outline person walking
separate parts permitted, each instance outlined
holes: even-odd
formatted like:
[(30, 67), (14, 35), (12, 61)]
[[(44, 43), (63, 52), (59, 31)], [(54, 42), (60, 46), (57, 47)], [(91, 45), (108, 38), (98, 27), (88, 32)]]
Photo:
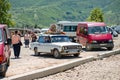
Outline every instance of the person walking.
[(25, 35), (24, 35), (25, 47), (26, 48), (28, 48), (29, 47), (30, 37), (29, 33), (27, 31)]
[(18, 31), (15, 31), (14, 35), (12, 37), (12, 42), (14, 54), (15, 58), (19, 58), (21, 46), (20, 44), (21, 40), (21, 38), (18, 34)]

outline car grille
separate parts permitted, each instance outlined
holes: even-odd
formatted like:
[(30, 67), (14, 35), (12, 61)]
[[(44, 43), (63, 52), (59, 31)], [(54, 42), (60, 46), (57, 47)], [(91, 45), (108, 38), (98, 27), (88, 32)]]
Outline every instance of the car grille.
[(98, 41), (96, 42), (100, 44), (107, 43), (108, 43), (108, 40), (100, 40), (102, 41)]
[(79, 46), (64, 46), (65, 51), (67, 49), (77, 49), (81, 47)]

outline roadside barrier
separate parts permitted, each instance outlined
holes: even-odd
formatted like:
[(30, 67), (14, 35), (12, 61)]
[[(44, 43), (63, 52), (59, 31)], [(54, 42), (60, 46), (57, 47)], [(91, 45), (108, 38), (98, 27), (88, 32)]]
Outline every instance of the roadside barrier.
[(98, 54), (97, 58), (100, 59), (104, 59), (102, 58), (108, 57), (112, 55), (120, 54), (120, 49), (116, 49), (116, 50), (106, 52)]
[(17, 75), (7, 78), (7, 80), (33, 80), (34, 79), (43, 77), (53, 74), (64, 71), (77, 66), (84, 63), (93, 61), (94, 59), (94, 57), (93, 56), (89, 56), (91, 57), (77, 59), (69, 62), (57, 65), (50, 67), (45, 68), (36, 70), (31, 72), (24, 73), (19, 75)]

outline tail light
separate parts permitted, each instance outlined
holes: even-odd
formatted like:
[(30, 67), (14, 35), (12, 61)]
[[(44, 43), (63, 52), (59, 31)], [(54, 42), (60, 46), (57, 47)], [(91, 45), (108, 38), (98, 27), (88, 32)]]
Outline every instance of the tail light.
[(4, 59), (4, 56), (2, 55), (0, 55), (0, 63), (2, 63)]

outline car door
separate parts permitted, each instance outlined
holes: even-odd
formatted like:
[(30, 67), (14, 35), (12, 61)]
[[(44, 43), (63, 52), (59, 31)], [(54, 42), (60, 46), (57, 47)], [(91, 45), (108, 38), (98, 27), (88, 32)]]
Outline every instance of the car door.
[(40, 36), (38, 40), (37, 46), (38, 50), (38, 52), (44, 52), (44, 37), (42, 36)]
[(8, 45), (7, 38), (7, 32), (5, 28), (3, 28), (3, 36), (4, 48), (5, 58), (9, 58), (10, 54), (10, 46)]
[(51, 46), (52, 48), (51, 43), (51, 41), (50, 36), (44, 36), (44, 40), (45, 40), (43, 45), (44, 49), (44, 50), (46, 53), (50, 53), (51, 51)]
[(44, 53), (48, 52), (46, 53), (52, 52), (50, 50), (50, 46), (51, 42), (47, 40), (46, 40), (48, 36), (40, 36), (38, 40), (39, 44), (38, 42), (38, 51), (41, 52), (46, 52)]
[(84, 46), (85, 46), (87, 41), (86, 36), (84, 33), (84, 32), (86, 28), (86, 26), (85, 28), (83, 24), (80, 28), (79, 32), (80, 34), (79, 38), (79, 42)]

